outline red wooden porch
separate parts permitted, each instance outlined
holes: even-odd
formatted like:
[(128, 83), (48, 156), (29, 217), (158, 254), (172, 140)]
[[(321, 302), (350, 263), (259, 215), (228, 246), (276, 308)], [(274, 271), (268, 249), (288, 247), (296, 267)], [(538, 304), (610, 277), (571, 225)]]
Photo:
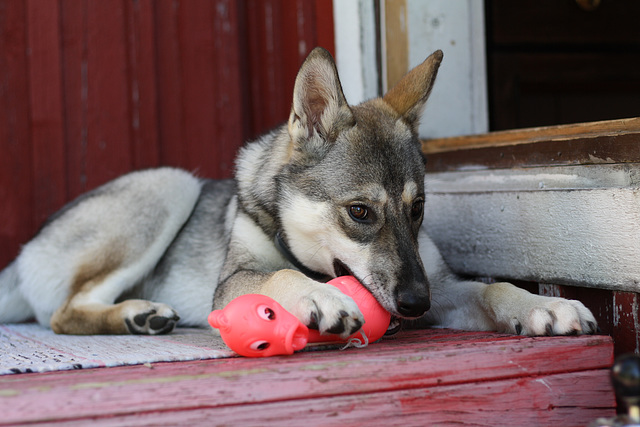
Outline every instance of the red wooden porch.
[(239, 358), (107, 368), (37, 374), (0, 376), (0, 426), (11, 425), (263, 425), (293, 426), (308, 425), (387, 425), (410, 426), (443, 425), (541, 425), (583, 426), (599, 417), (615, 415), (615, 400), (609, 380), (609, 368), (613, 360), (613, 344), (608, 336), (587, 336), (531, 338), (508, 335), (447, 330), (403, 331), (397, 338), (387, 339), (363, 349), (311, 351), (290, 356), (259, 359)]

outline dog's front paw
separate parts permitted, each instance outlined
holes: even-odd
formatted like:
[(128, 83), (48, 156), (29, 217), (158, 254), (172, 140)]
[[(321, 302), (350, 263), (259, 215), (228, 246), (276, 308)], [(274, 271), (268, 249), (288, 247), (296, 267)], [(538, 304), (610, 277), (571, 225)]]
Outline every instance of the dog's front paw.
[(344, 294), (332, 286), (323, 284), (318, 286), (313, 290), (300, 298), (294, 309), (294, 314), (306, 325), (312, 329), (317, 329), (322, 334), (337, 334), (344, 338), (353, 334), (359, 330), (364, 323), (364, 318), (359, 308), (352, 298)]
[(130, 300), (124, 302), (129, 304), (126, 310), (125, 321), (127, 327), (131, 334), (138, 334), (153, 335), (170, 333), (173, 330), (179, 319), (177, 313), (170, 307), (164, 304), (141, 300)]
[(536, 305), (530, 308), (523, 319), (514, 319), (513, 326), (515, 332), (519, 334), (528, 335), (560, 335), (583, 334), (592, 334), (598, 331), (597, 323), (591, 312), (580, 302), (576, 300), (570, 300), (561, 298), (532, 295), (533, 297), (537, 297)]
[(554, 335), (589, 334), (598, 332), (597, 323), (592, 313), (580, 301), (554, 297), (549, 297), (532, 294), (509, 283), (495, 283), (488, 286), (484, 295), (485, 303), (493, 317), (499, 331), (531, 336)]

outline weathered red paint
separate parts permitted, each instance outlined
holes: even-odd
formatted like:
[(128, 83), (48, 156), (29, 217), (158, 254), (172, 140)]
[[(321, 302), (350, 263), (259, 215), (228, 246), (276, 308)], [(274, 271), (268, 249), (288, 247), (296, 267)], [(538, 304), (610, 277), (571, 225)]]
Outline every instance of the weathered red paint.
[(33, 170), (29, 114), (29, 83), (26, 52), (27, 44), (27, 20), (26, 3), (7, 0), (0, 0), (0, 66), (0, 219), (0, 257), (3, 265), (17, 254), (19, 245), (33, 233), (38, 215), (34, 215)]
[(274, 0), (255, 2), (250, 0), (136, 1), (117, 0), (106, 2), (82, 0), (25, 1), (0, 0), (0, 219), (0, 269), (7, 264), (47, 217), (73, 198), (127, 171), (163, 165), (180, 166), (211, 178), (231, 177), (236, 150), (247, 140), (288, 119), (294, 77), (305, 55), (319, 43), (333, 51), (332, 0)]
[(612, 333), (616, 346), (616, 351), (620, 354), (629, 352), (633, 352), (637, 354), (640, 352), (640, 328), (638, 300), (638, 294), (629, 292), (613, 291), (613, 315), (612, 323), (614, 327)]
[(185, 424), (189, 421), (222, 425), (299, 425), (302, 419), (306, 425), (371, 425), (383, 422), (392, 425), (428, 425), (438, 422), (455, 422), (464, 425), (585, 425), (594, 418), (613, 415), (615, 404), (608, 371), (613, 359), (612, 342), (608, 336), (587, 336), (530, 338), (507, 335), (440, 330), (403, 332), (397, 339), (387, 339), (363, 349), (314, 351), (273, 358), (242, 358), (88, 370), (0, 377), (0, 425), (44, 421), (69, 425), (91, 421), (92, 425)]
[(638, 311), (638, 294), (631, 292), (614, 291), (603, 289), (586, 288), (560, 285), (542, 284), (538, 286), (542, 295), (555, 296), (580, 300), (592, 311), (602, 332), (609, 335), (614, 339), (616, 355), (632, 352), (638, 353), (640, 340), (640, 323)]

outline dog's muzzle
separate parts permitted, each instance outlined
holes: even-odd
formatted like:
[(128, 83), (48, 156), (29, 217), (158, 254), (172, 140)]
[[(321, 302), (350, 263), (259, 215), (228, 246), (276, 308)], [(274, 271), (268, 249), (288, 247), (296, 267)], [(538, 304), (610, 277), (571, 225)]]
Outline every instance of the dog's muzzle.
[(418, 292), (407, 290), (402, 290), (397, 292), (396, 301), (397, 310), (400, 315), (407, 318), (417, 318), (423, 316), (430, 308), (430, 299), (428, 293)]

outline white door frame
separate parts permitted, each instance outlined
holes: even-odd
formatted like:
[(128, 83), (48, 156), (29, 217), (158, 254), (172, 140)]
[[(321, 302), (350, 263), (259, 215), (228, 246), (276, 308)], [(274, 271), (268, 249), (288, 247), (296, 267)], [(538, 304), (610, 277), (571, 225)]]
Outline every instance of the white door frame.
[[(444, 50), (444, 60), (440, 70), (437, 82), (425, 111), (420, 129), (421, 138), (430, 138), (483, 133), (488, 131), (487, 83), (485, 45), (484, 2), (477, 0), (379, 0), (380, 19), (381, 63), (378, 68), (376, 54), (376, 14), (373, 0), (333, 0), (337, 64), (347, 99), (353, 105), (378, 95), (378, 81), (382, 80), (381, 87), (385, 90), (410, 68), (420, 63), (435, 49)], [(379, 67), (382, 71), (382, 76), (377, 75)]]

